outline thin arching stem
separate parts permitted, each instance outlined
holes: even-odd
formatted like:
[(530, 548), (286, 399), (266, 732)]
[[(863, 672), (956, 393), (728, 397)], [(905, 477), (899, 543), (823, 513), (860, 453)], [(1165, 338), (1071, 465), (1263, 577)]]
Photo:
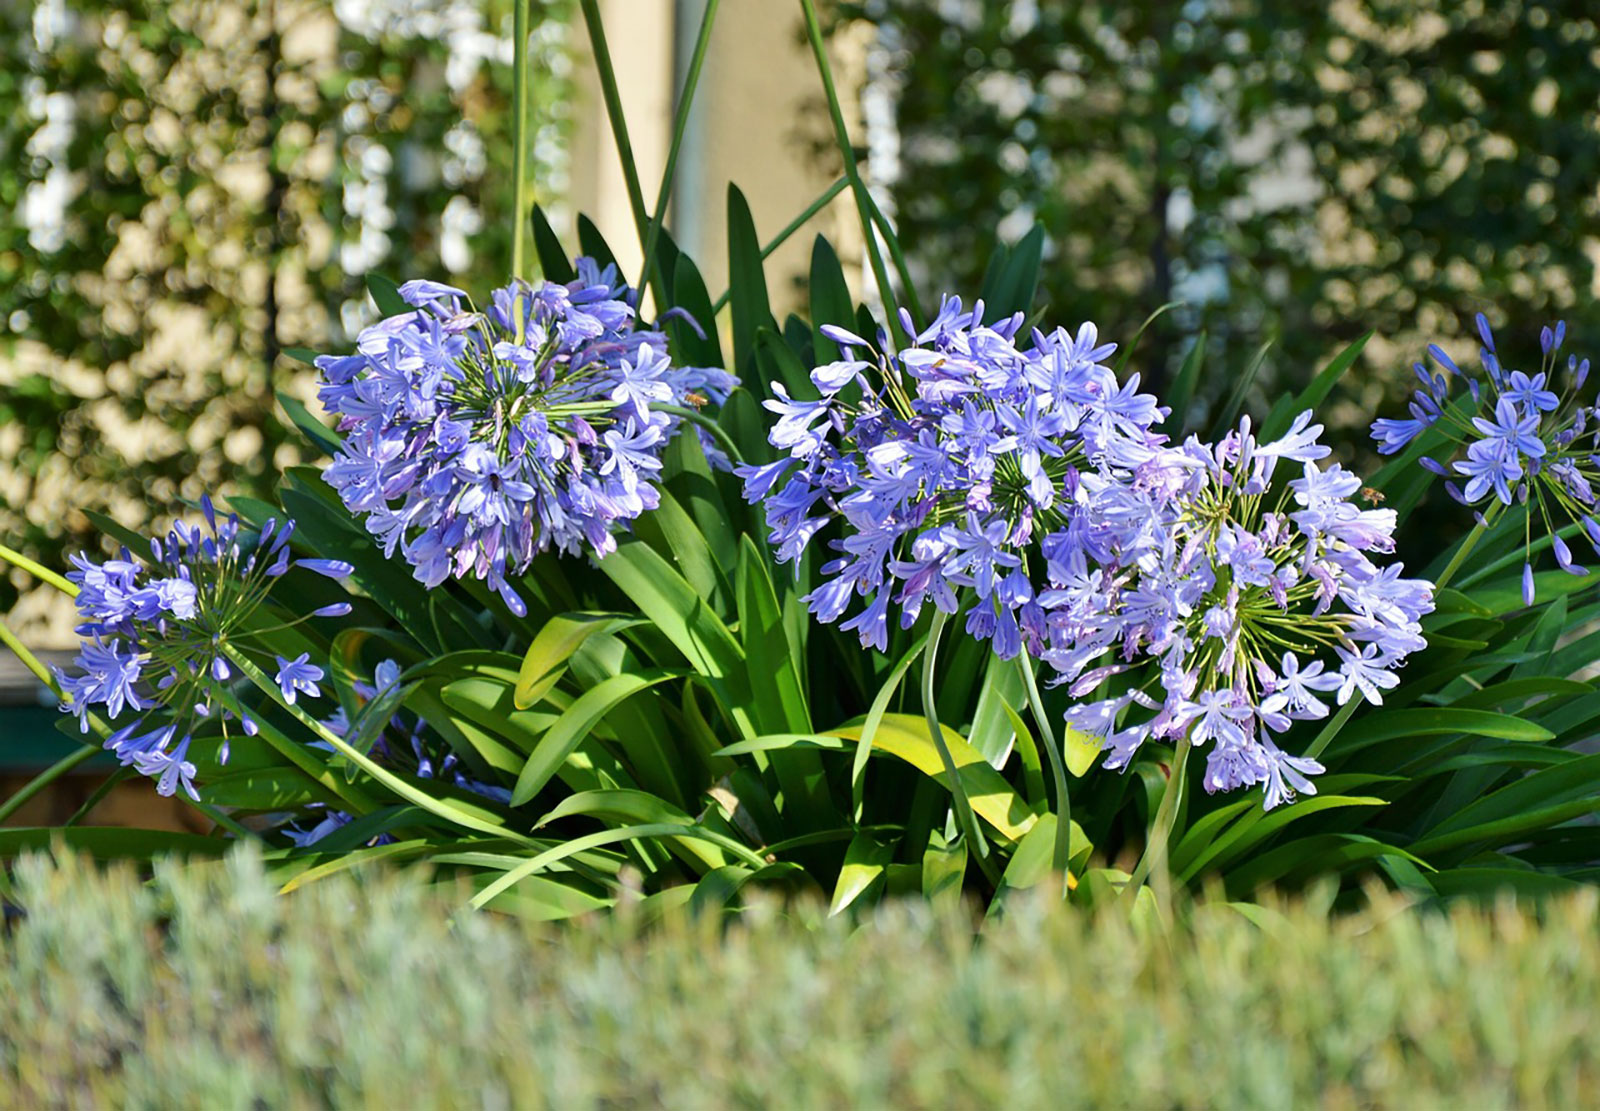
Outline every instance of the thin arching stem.
[(936, 608), (923, 659), (922, 692), (924, 713), (931, 739), (940, 757), (947, 777), (957, 822), (981, 868), (992, 884), (998, 885), (1000, 877), (971, 807), (969, 799), (939, 722), (934, 695), (937, 652), (948, 615)]
[(1017, 657), (1018, 668), (1023, 678), (1030, 707), (1039, 729), (1041, 742), (1049, 757), (1057, 798), (1057, 821), (1052, 856), (1052, 868), (1063, 877), (1063, 899), (1070, 889), (1071, 811), (1067, 777), (1063, 754), (1057, 747), (1049, 721), (1043, 706), (1030, 658), (1025, 649)]

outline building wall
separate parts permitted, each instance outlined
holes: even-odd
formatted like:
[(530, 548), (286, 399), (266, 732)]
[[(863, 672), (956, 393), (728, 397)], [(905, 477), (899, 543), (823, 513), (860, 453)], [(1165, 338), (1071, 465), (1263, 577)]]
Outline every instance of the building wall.
[[(798, 5), (768, 0), (731, 0), (720, 5), (677, 168), (669, 225), (679, 245), (694, 257), (714, 298), (727, 282), (726, 196), (730, 181), (744, 191), (763, 242), (777, 233), (828, 188), (838, 175), (837, 156), (817, 158), (814, 139), (828, 134), (821, 82), (800, 22)], [(601, 9), (647, 208), (652, 208), (670, 143), (676, 91), (687, 71), (705, 0), (601, 0)], [(579, 55), (569, 206), (594, 220), (632, 279), (638, 275), (642, 255), (598, 81), (582, 27), (573, 28), (572, 40)], [(853, 284), (859, 277), (860, 238), (854, 208), (844, 193), (770, 258), (766, 277), (777, 315), (803, 304), (803, 283), (815, 234), (824, 233), (841, 253)], [(856, 108), (865, 52), (860, 37), (840, 36), (829, 43), (833, 67), (855, 134), (861, 129)]]

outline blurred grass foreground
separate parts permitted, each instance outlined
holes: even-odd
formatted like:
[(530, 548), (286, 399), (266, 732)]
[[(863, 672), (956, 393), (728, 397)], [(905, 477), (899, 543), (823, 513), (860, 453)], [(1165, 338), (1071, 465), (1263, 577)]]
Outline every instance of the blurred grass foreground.
[(1381, 894), (1365, 912), (1332, 918), (1312, 902), (1243, 913), (1216, 901), (1166, 935), (1141, 931), (1115, 912), (1093, 917), (1023, 900), (974, 940), (969, 921), (920, 904), (891, 904), (856, 928), (813, 909), (758, 905), (733, 926), (712, 914), (643, 926), (625, 916), (574, 927), (456, 912), (462, 901), (403, 872), (334, 877), (279, 899), (255, 857), (238, 854), (215, 866), (164, 864), (148, 884), (128, 867), (103, 871), (76, 857), (22, 860), (0, 938), (0, 1106), (95, 1106), (876, 1107), (1578, 1107), (1600, 1078), (1600, 1040), (1590, 1019), (1600, 989), (1599, 906), (1593, 891), (1525, 913), (1512, 906), (1423, 914)]

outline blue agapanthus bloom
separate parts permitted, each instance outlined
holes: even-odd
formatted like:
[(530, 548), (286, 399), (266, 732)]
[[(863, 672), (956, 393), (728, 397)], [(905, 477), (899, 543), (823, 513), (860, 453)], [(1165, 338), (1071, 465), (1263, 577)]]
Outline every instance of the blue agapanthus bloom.
[(773, 464), (740, 468), (748, 500), (764, 502), (778, 561), (797, 561), (818, 532), (832, 521), (843, 523), (843, 536), (832, 544), (838, 556), (821, 567), (826, 581), (804, 599), (816, 618), (855, 632), (864, 646), (886, 647), (891, 606), (908, 628), (928, 600), (947, 614), (958, 611), (957, 591), (967, 590), (965, 629), (1009, 659), (1027, 646), (1037, 654), (1049, 643), (1046, 609), (1038, 601), (1040, 539), (1081, 529), (1072, 494), (1087, 473), (1118, 470), (1144, 459), (1162, 442), (1150, 427), (1165, 414), (1153, 397), (1137, 392), (1137, 375), (1121, 387), (1104, 362), (1115, 346), (1099, 343), (1093, 323), (1077, 331), (1033, 332), (1025, 347), (1018, 342), (1022, 313), (986, 326), (981, 301), (968, 310), (954, 297), (946, 299), (937, 318), (905, 348), (877, 353), (866, 339), (829, 325), (822, 331), (843, 347), (844, 359), (814, 369), (815, 399), (791, 398), (778, 382), (766, 407), (778, 415), (768, 440), (786, 456)]
[[(1421, 459), (1422, 466), (1450, 479), (1445, 486), (1452, 496), (1467, 505), (1525, 506), (1527, 517), (1523, 593), (1527, 605), (1535, 600), (1531, 547), (1535, 521), (1548, 531), (1558, 567), (1577, 576), (1585, 574), (1560, 531), (1580, 532), (1600, 555), (1600, 525), (1596, 519), (1596, 485), (1600, 483), (1600, 425), (1594, 397), (1584, 397), (1591, 362), (1571, 354), (1560, 364), (1567, 331), (1563, 321), (1541, 330), (1541, 359), (1536, 373), (1505, 367), (1484, 314), (1477, 317), (1483, 378), (1466, 375), (1439, 345), (1429, 345), (1428, 354), (1448, 375), (1430, 372), (1419, 362), (1417, 372), (1424, 385), (1412, 403), (1413, 420), (1378, 419), (1371, 428), (1381, 453), (1399, 452), (1426, 428), (1437, 427), (1453, 444), (1457, 452), (1448, 460)], [(1451, 405), (1450, 392), (1458, 378), (1467, 381), (1466, 407)]]
[(1357, 694), (1379, 702), (1407, 655), (1423, 646), (1419, 618), (1432, 609), (1432, 586), (1375, 563), (1369, 554), (1391, 552), (1395, 513), (1356, 504), (1360, 481), (1338, 467), (1320, 468), (1329, 451), (1306, 412), (1276, 441), (1260, 443), (1246, 422), (1218, 442), (1171, 445), (1153, 427), (1167, 412), (1132, 377), (1118, 383), (1093, 325), (1017, 340), (1021, 316), (984, 326), (981, 304), (968, 313), (954, 297), (908, 347), (874, 356), (867, 340), (836, 328), (824, 329), (846, 356), (811, 372), (818, 398), (792, 398), (774, 383), (772, 442), (786, 457), (740, 470), (749, 500), (764, 502), (778, 560), (795, 561), (824, 527), (842, 525), (821, 585), (804, 599), (819, 620), (844, 620), (866, 646), (885, 647), (891, 606), (909, 627), (927, 600), (947, 614), (965, 607), (967, 631), (1007, 659), (1025, 650), (1049, 665), (1077, 702), (1066, 714), (1070, 727), (1101, 742), (1110, 768), (1127, 767), (1144, 741), (1187, 739), (1208, 752), (1205, 785), (1212, 792), (1262, 784), (1268, 808), (1313, 789), (1316, 761), (1287, 754), (1275, 739), (1296, 721), (1319, 719)]
[[(221, 732), (224, 761), (231, 731), (254, 736), (258, 726), (226, 692), (237, 679), (230, 651), (277, 661), (277, 680), (286, 692), (318, 697), (322, 672), (305, 657), (284, 661), (256, 643), (251, 618), (264, 602), (271, 583), (296, 566), (338, 579), (350, 575), (352, 568), (343, 562), (292, 557), (289, 542), (295, 527), (292, 520), (269, 521), (260, 533), (245, 533), (236, 517), (219, 518), (209, 497), (202, 498), (205, 528), (178, 522), (163, 539), (151, 539), (147, 556), (123, 549), (118, 558), (97, 562), (82, 554), (74, 556), (69, 579), (77, 585), (78, 634), (84, 638), (72, 673), (56, 672), (64, 697), (62, 709), (76, 715), (84, 732), (89, 729), (88, 713), (100, 706), (114, 728), (105, 744), (122, 762), (157, 780), (159, 794), (171, 795), (180, 787), (197, 799), (188, 751), (197, 731)], [(340, 617), (351, 610), (347, 602), (319, 607), (306, 617)]]
[[(1090, 526), (1083, 541), (1049, 548), (1051, 589), (1041, 595), (1053, 637), (1045, 658), (1082, 701), (1067, 711), (1068, 723), (1107, 747), (1107, 767), (1126, 767), (1145, 740), (1184, 737), (1208, 751), (1204, 786), (1211, 792), (1262, 784), (1268, 809), (1314, 788), (1308, 777), (1323, 770), (1315, 760), (1286, 754), (1275, 739), (1297, 721), (1321, 719), (1357, 694), (1379, 704), (1409, 654), (1425, 646), (1419, 619), (1434, 608), (1430, 582), (1401, 578), (1401, 564), (1379, 565), (1371, 556), (1393, 551), (1394, 511), (1359, 506), (1360, 480), (1337, 465), (1320, 466), (1329, 452), (1307, 411), (1276, 442), (1259, 442), (1247, 420), (1214, 445), (1194, 439), (1159, 451), (1132, 469), (1128, 482), (1098, 478), (1078, 497)], [(1115, 694), (1097, 696), (1116, 675)]]
[[(490, 584), (519, 615), (526, 608), (508, 581), (548, 547), (575, 554), (586, 545), (602, 556), (615, 549), (615, 531), (660, 502), (655, 484), (664, 450), (680, 421), (656, 407), (721, 403), (737, 381), (719, 369), (677, 367), (669, 360), (665, 335), (636, 326), (635, 293), (616, 278), (615, 269), (578, 259), (579, 278), (569, 284), (516, 282), (493, 293), (486, 311), (470, 310), (460, 289), (427, 281), (406, 282), (399, 295), (417, 310), (384, 320), (359, 334), (355, 355), (318, 357), (325, 381), (318, 394), (345, 434), (344, 446), (324, 476), (390, 554), (398, 548), (428, 586), (471, 575)], [(727, 464), (713, 445), (703, 440), (712, 461)]]

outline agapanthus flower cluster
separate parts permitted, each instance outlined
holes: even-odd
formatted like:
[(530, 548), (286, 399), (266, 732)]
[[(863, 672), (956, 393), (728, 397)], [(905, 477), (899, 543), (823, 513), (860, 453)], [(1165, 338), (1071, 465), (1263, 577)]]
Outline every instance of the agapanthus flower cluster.
[(786, 456), (772, 464), (739, 469), (749, 500), (763, 500), (778, 562), (796, 562), (819, 531), (837, 519), (845, 535), (832, 543), (839, 555), (820, 568), (827, 581), (804, 599), (817, 619), (831, 623), (844, 617), (858, 597), (866, 603), (843, 623), (865, 646), (886, 647), (891, 604), (909, 628), (928, 599), (947, 614), (957, 612), (957, 589), (968, 589), (965, 629), (1009, 659), (1025, 646), (1040, 651), (1050, 636), (1028, 555), (1043, 536), (1080, 527), (1072, 503), (1082, 470), (1125, 467), (1147, 456), (1160, 441), (1150, 427), (1165, 414), (1151, 396), (1137, 392), (1137, 375), (1121, 388), (1104, 361), (1115, 347), (1100, 344), (1093, 323), (1076, 333), (1034, 331), (1026, 349), (1018, 344), (1022, 313), (985, 326), (982, 301), (967, 311), (958, 298), (948, 298), (931, 325), (898, 351), (880, 333), (878, 357), (866, 339), (829, 325), (822, 331), (842, 346), (843, 359), (812, 371), (818, 399), (792, 398), (778, 382), (766, 406), (779, 417), (768, 438)]
[[(1535, 373), (1510, 368), (1503, 363), (1485, 315), (1476, 318), (1482, 379), (1465, 374), (1439, 345), (1429, 345), (1428, 354), (1445, 373), (1432, 372), (1421, 361), (1414, 366), (1421, 385), (1410, 404), (1410, 419), (1378, 419), (1371, 428), (1382, 454), (1398, 452), (1426, 429), (1438, 427), (1452, 443), (1456, 454), (1444, 461), (1424, 456), (1421, 465), (1447, 479), (1449, 494), (1468, 506), (1517, 504), (1526, 507), (1524, 551), (1530, 552), (1535, 521), (1549, 533), (1557, 564), (1570, 574), (1585, 575), (1560, 531), (1577, 524), (1596, 553), (1600, 555), (1600, 525), (1596, 519), (1596, 489), (1600, 482), (1600, 411), (1593, 396), (1584, 394), (1591, 362), (1569, 354), (1561, 367), (1565, 322), (1541, 329), (1541, 360)], [(1528, 605), (1535, 599), (1531, 552), (1523, 565), (1523, 596)], [(1466, 406), (1452, 403), (1451, 394), (1457, 379), (1467, 380)]]
[(1076, 700), (1067, 723), (1102, 741), (1110, 768), (1126, 767), (1144, 741), (1187, 739), (1208, 752), (1205, 785), (1212, 792), (1263, 783), (1268, 807), (1308, 790), (1320, 764), (1286, 754), (1274, 739), (1297, 721), (1320, 719), (1358, 693), (1379, 703), (1408, 654), (1423, 646), (1419, 619), (1433, 607), (1430, 583), (1400, 578), (1401, 566), (1378, 567), (1369, 554), (1391, 552), (1395, 513), (1356, 504), (1361, 482), (1338, 466), (1319, 466), (1329, 452), (1306, 412), (1275, 442), (1259, 443), (1247, 421), (1214, 445), (1193, 438), (1174, 447), (1153, 427), (1167, 412), (1131, 378), (1119, 384), (1092, 324), (1017, 341), (1021, 316), (984, 326), (982, 304), (968, 312), (952, 297), (932, 325), (899, 351), (829, 327), (845, 358), (812, 371), (817, 399), (790, 398), (776, 382), (771, 443), (787, 454), (772, 464), (741, 469), (748, 499), (764, 501), (778, 561), (796, 561), (824, 527), (841, 524), (821, 585), (804, 599), (820, 621), (838, 621), (859, 597), (865, 605), (841, 626), (882, 650), (891, 604), (909, 627), (927, 600), (947, 614), (965, 607), (965, 629), (1007, 659), (1025, 650), (1047, 663)]
[(1379, 567), (1370, 554), (1393, 551), (1394, 511), (1358, 505), (1361, 481), (1338, 465), (1320, 466), (1329, 452), (1308, 412), (1300, 415), (1281, 439), (1262, 444), (1245, 421), (1214, 445), (1195, 439), (1154, 452), (1123, 483), (1098, 476), (1080, 499), (1089, 524), (1080, 543), (1069, 537), (1046, 541), (1052, 589), (1041, 595), (1053, 636), (1045, 658), (1082, 701), (1067, 711), (1069, 725), (1104, 740), (1107, 768), (1125, 767), (1145, 740), (1187, 738), (1208, 750), (1204, 786), (1212, 793), (1262, 783), (1268, 809), (1314, 788), (1307, 777), (1323, 770), (1315, 760), (1288, 755), (1274, 739), (1297, 721), (1321, 719), (1359, 693), (1377, 704), (1409, 654), (1425, 646), (1419, 619), (1434, 608), (1431, 583), (1401, 577), (1401, 564)]
[[(114, 728), (104, 743), (123, 763), (156, 780), (160, 795), (171, 795), (180, 787), (198, 799), (189, 748), (197, 732), (221, 733), (223, 762), (232, 730), (253, 737), (259, 727), (231, 692), (238, 678), (237, 652), (273, 676), (286, 700), (318, 695), (323, 672), (306, 654), (286, 659), (261, 646), (258, 637), (267, 630), (258, 617), (273, 581), (297, 567), (340, 579), (351, 574), (350, 565), (337, 561), (292, 557), (289, 543), (295, 527), (293, 520), (269, 521), (259, 533), (245, 531), (236, 517), (219, 518), (209, 497), (202, 499), (205, 528), (177, 522), (163, 539), (151, 539), (146, 557), (123, 548), (118, 558), (98, 562), (77, 554), (68, 578), (77, 585), (78, 634), (84, 638), (72, 673), (56, 672), (64, 697), (62, 709), (77, 715), (83, 732), (89, 729), (88, 715), (99, 706)], [(350, 605), (340, 601), (284, 623), (348, 614)]]
[[(324, 476), (391, 556), (398, 547), (420, 581), (434, 587), (450, 576), (485, 580), (520, 615), (525, 607), (507, 578), (525, 571), (535, 554), (552, 547), (574, 554), (586, 544), (601, 556), (615, 549), (615, 531), (660, 502), (655, 483), (664, 449), (680, 422), (657, 407), (721, 403), (736, 381), (722, 370), (674, 366), (664, 334), (637, 326), (634, 292), (588, 259), (578, 259), (579, 278), (568, 284), (515, 282), (494, 292), (485, 311), (473, 311), (461, 290), (431, 281), (411, 281), (399, 293), (415, 311), (386, 319), (359, 334), (355, 355), (318, 357), (325, 381), (318, 394), (345, 434), (344, 446)], [(712, 461), (727, 461), (705, 440)]]

